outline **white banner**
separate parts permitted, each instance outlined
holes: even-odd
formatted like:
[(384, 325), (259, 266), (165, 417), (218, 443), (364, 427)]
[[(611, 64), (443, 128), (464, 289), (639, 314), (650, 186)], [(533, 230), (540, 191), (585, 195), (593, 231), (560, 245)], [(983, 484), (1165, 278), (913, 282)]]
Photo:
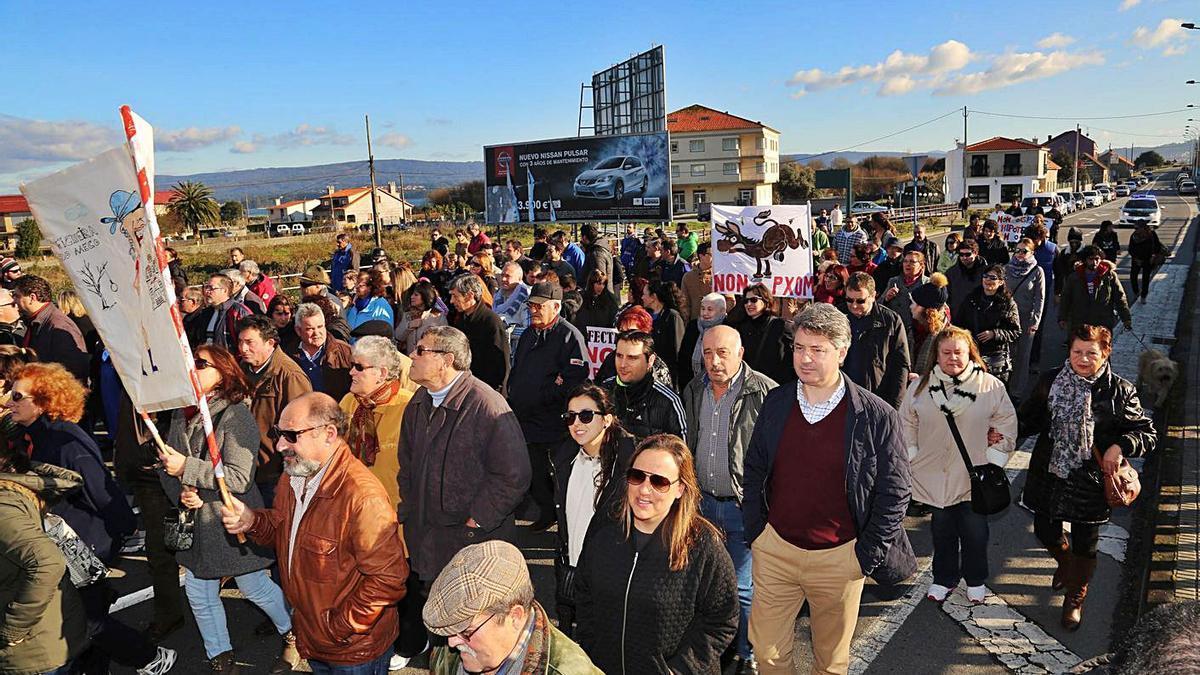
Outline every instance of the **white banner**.
[(149, 412), (197, 404), (171, 313), (171, 306), (158, 263), (154, 240), (146, 222), (154, 210), (143, 205), (129, 147), (121, 145), (90, 160), (20, 187), (43, 233), (73, 283), (105, 345), (134, 405)]
[(589, 365), (589, 378), (594, 380), (599, 369), (608, 355), (614, 350), (618, 331), (613, 328), (606, 328), (587, 326), (585, 337), (587, 341), (587, 354)]
[[(1034, 224), (1036, 217), (1031, 215), (1015, 216), (1001, 213), (996, 219), (1000, 239), (1010, 244), (1015, 244), (1023, 237), (1026, 228)], [(1047, 231), (1055, 224), (1055, 220), (1042, 218)]]
[(811, 248), (811, 210), (809, 205), (784, 205), (740, 207), (712, 204), (711, 211), (713, 252), (713, 290), (718, 293), (739, 295), (749, 285), (763, 282), (775, 297), (811, 298), (813, 294), (813, 254)]

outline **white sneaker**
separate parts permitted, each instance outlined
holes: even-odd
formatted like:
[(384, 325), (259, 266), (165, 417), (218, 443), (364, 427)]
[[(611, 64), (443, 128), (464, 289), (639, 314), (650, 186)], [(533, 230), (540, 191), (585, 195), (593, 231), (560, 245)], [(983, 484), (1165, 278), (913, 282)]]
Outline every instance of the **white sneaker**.
[(175, 663), (177, 658), (177, 651), (159, 646), (157, 649), (156, 657), (149, 663), (143, 667), (137, 670), (138, 675), (162, 675), (171, 670)]
[(967, 586), (967, 597), (970, 602), (975, 605), (983, 604), (987, 594), (987, 588), (983, 585), (977, 586)]
[(404, 669), (409, 663), (411, 659), (409, 657), (405, 657), (398, 654), (393, 654), (389, 661), (388, 668), (389, 671), (396, 671)]
[(939, 603), (945, 601), (952, 589), (936, 583), (929, 587), (926, 597), (930, 600)]

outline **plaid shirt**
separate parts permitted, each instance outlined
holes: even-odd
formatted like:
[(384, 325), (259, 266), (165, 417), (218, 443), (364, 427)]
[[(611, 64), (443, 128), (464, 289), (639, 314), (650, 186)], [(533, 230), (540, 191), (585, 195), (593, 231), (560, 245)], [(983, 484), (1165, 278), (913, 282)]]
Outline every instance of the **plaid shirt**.
[(854, 246), (861, 243), (865, 243), (868, 238), (866, 232), (860, 227), (852, 231), (843, 228), (837, 231), (834, 237), (834, 246), (838, 256), (839, 262), (843, 265), (849, 264)]
[(846, 392), (845, 377), (839, 374), (839, 382), (837, 390), (827, 401), (819, 403), (809, 403), (804, 394), (804, 387), (802, 383), (797, 383), (797, 400), (804, 418), (811, 424), (817, 424), (834, 410), (844, 397)]

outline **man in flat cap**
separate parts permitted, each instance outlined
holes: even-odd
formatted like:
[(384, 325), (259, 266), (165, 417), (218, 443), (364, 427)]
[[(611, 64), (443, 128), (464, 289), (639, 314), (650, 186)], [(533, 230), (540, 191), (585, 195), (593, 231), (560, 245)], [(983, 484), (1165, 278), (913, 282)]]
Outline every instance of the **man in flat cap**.
[(423, 612), (423, 621), (430, 632), (448, 637), (448, 646), (435, 647), (430, 658), (430, 672), (434, 675), (458, 675), (462, 673), (537, 673), (581, 675), (600, 674), (583, 650), (553, 625), (544, 609), (534, 598), (534, 591), (525, 560), (520, 551), (510, 543), (494, 540), (465, 547), (458, 552), (435, 580)]

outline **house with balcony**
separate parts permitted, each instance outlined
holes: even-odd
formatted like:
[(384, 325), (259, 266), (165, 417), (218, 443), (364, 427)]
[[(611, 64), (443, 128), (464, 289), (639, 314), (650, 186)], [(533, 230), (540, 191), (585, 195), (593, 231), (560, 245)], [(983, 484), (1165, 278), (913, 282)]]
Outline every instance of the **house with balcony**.
[(1057, 186), (1058, 167), (1050, 161), (1048, 148), (1033, 142), (1003, 137), (994, 138), (965, 146), (960, 143), (947, 153), (945, 166), (947, 183), (946, 203), (959, 203), (965, 191), (971, 205), (980, 207), (1009, 202), (1034, 194), (1054, 191)]
[(674, 214), (700, 212), (701, 204), (710, 203), (746, 205), (770, 205), (773, 200), (773, 185), (779, 181), (779, 132), (761, 123), (700, 105), (693, 105), (670, 113), (667, 117), (667, 126), (670, 136), (670, 152), (672, 183), (672, 204)]
[[(374, 223), (370, 186), (340, 190), (336, 190), (331, 185), (325, 194), (318, 198), (319, 204), (310, 210), (313, 222), (333, 223), (340, 227), (355, 227), (360, 224)], [(386, 188), (376, 186), (374, 193), (375, 208), (381, 225), (394, 224), (410, 220), (413, 206), (401, 197), (395, 182), (390, 182)]]
[(274, 205), (267, 206), (268, 220), (269, 225), (285, 223), (304, 223), (311, 222), (313, 212), (322, 202), (318, 199), (304, 199), (285, 202), (276, 197)]

